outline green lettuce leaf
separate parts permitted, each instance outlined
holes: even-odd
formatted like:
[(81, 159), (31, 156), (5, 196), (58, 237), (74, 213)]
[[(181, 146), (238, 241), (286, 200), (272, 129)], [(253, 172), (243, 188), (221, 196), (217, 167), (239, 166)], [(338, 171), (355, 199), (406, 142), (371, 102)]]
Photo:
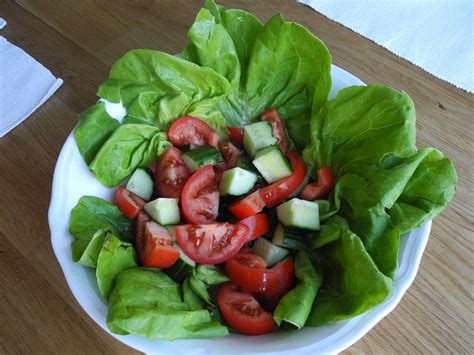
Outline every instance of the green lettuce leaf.
[(88, 246), (95, 233), (99, 230), (107, 230), (127, 241), (131, 240), (132, 225), (131, 221), (122, 214), (116, 205), (110, 203), (100, 198), (91, 196), (84, 196), (79, 199), (77, 205), (71, 211), (69, 226), (69, 232), (75, 238), (71, 245), (73, 261), (77, 262), (81, 257)]
[(400, 196), (389, 211), (393, 224), (400, 229), (401, 233), (405, 233), (418, 227), (437, 216), (443, 211), (453, 198), (456, 190), (457, 176), (452, 162), (439, 151), (435, 149), (429, 149), (428, 153), (418, 166), (403, 190)]
[(161, 132), (158, 128), (150, 125), (140, 124), (124, 124), (117, 129), (104, 144), (97, 153), (89, 168), (95, 175), (100, 182), (109, 187), (116, 186), (133, 173), (136, 168), (144, 166), (157, 159), (171, 144), (168, 140), (165, 132)]
[(155, 125), (160, 128), (167, 128), (172, 121), (187, 114), (206, 119), (206, 113), (221, 99), (226, 95), (229, 89), (229, 84), (225, 78), (209, 68), (201, 67), (190, 62), (163, 52), (145, 49), (136, 49), (128, 52), (112, 66), (109, 76), (109, 80), (99, 87), (98, 96), (115, 103), (121, 102), (127, 109), (127, 116), (124, 120), (129, 123), (144, 123)]
[(99, 102), (80, 114), (78, 124), (74, 131), (74, 135), (80, 152), (86, 164), (90, 164), (98, 151), (108, 138), (120, 125), (118, 121), (114, 119), (106, 112), (104, 102)]
[(407, 94), (390, 88), (378, 85), (354, 86), (341, 90), (335, 99), (328, 102), (311, 118), (311, 145), (307, 146), (304, 153), (305, 158), (308, 163), (317, 167), (330, 166), (336, 179), (347, 173), (358, 173), (373, 164), (379, 164), (387, 155), (391, 154), (402, 158), (412, 156), (416, 151), (415, 145), (416, 131), (415, 123), (416, 119), (413, 102)]
[(324, 282), (315, 300), (306, 325), (311, 326), (320, 326), (344, 320), (361, 314), (384, 301), (392, 293), (393, 281), (379, 270), (368, 253), (359, 237), (348, 229), (339, 224), (340, 232), (340, 238), (316, 250), (322, 272), (324, 276)]
[(108, 233), (103, 243), (102, 248), (98, 257), (97, 262), (96, 277), (99, 290), (104, 299), (108, 300), (113, 287), (115, 277), (122, 271), (137, 266), (137, 258), (135, 250), (132, 244), (121, 241), (119, 238), (110, 233)]
[(264, 26), (251, 14), (238, 10), (227, 10), (221, 7), (216, 7), (212, 1), (206, 1), (206, 7), (199, 12), (195, 22), (188, 33), (191, 43), (182, 53), (182, 57), (204, 66), (210, 67), (227, 78), (232, 87), (226, 98), (218, 103), (217, 108), (225, 118), (226, 124), (230, 126), (242, 126), (258, 119), (260, 114), (271, 107), (275, 107), (286, 122), (290, 137), (301, 147), (309, 142), (309, 123), (312, 110), (317, 111), (326, 100), (331, 86), (330, 71), (330, 55), (323, 43), (302, 26), (295, 23), (285, 22), (280, 15), (275, 16)]
[(182, 301), (180, 286), (163, 273), (157, 270), (149, 269), (132, 268), (122, 272), (115, 278), (115, 286), (111, 294), (109, 302), (109, 313), (107, 319), (108, 328), (113, 332), (120, 334), (133, 334), (153, 339), (163, 339), (172, 340), (180, 338), (208, 338), (229, 335), (226, 327), (212, 320), (209, 311), (202, 309), (194, 310)]
[(209, 294), (208, 289), (210, 286), (215, 285), (226, 282), (229, 280), (227, 276), (217, 268), (210, 265), (198, 265), (193, 271), (190, 276), (186, 279), (189, 284), (190, 289), (206, 303), (211, 306), (215, 306), (214, 305)]
[(312, 309), (312, 305), (322, 281), (322, 276), (315, 270), (307, 253), (305, 252), (299, 252), (295, 259), (295, 274), (298, 281), (297, 285), (281, 299), (273, 315), (275, 321), (279, 326), (284, 321), (291, 324), (299, 329), (304, 326)]

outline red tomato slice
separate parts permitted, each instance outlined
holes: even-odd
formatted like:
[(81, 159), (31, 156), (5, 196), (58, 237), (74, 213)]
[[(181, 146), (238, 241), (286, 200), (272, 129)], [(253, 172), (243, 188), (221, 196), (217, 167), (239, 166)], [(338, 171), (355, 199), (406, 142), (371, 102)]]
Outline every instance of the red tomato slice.
[(211, 146), (218, 148), (219, 146), (219, 140), (220, 138), (218, 134), (214, 132), (212, 132), (209, 136), (208, 140), (208, 144)]
[(184, 162), (181, 156), (181, 150), (171, 146), (163, 153), (157, 163), (155, 170), (155, 187), (156, 193), (163, 197), (172, 198), (179, 198), (186, 182), (191, 174)]
[(226, 262), (225, 267), (226, 273), (230, 280), (243, 288), (256, 293), (259, 296), (265, 299), (280, 299), (293, 287), (294, 279), (294, 273), (292, 260), (288, 258), (282, 261), (270, 269), (267, 269), (265, 260), (258, 256), (246, 251), (238, 254)]
[(222, 154), (225, 163), (226, 169), (231, 169), (235, 167), (241, 155), (241, 151), (233, 144), (229, 141), (227, 141), (221, 144), (220, 145), (220, 150)]
[(235, 143), (241, 145), (243, 145), (243, 128), (226, 127), (229, 133), (229, 139)]
[(156, 176), (155, 175), (157, 168), (158, 164), (158, 160), (156, 161), (155, 161), (151, 163), (147, 166), (148, 170), (151, 174), (152, 176)]
[(247, 252), (239, 253), (225, 263), (226, 274), (231, 281), (243, 288), (253, 292), (275, 292), (277, 285), (277, 274), (266, 268), (266, 261), (262, 258), (254, 254)]
[(335, 184), (334, 178), (330, 167), (323, 167), (317, 170), (318, 181), (313, 183), (309, 184), (304, 188), (299, 197), (303, 199), (312, 201), (317, 199), (326, 198), (331, 193), (334, 188)]
[(265, 112), (261, 116), (262, 120), (266, 121), (271, 123), (272, 127), (272, 135), (278, 139), (278, 143), (279, 147), (283, 153), (286, 153), (288, 149), (288, 140), (284, 124), (278, 112), (274, 107)]
[[(197, 118), (190, 116), (185, 116), (174, 121), (169, 130), (168, 137), (174, 146), (180, 147), (192, 144), (196, 146), (202, 146), (210, 143), (210, 135), (214, 133), (213, 129), (205, 122)], [(211, 138), (215, 140), (215, 137)]]
[(260, 192), (261, 197), (267, 207), (271, 208), (280, 204), (288, 198), (299, 186), (304, 180), (306, 173), (306, 166), (301, 156), (297, 152), (293, 151), (287, 153), (287, 157), (289, 158), (293, 172), (291, 176), (279, 180), (266, 187), (262, 188)]
[(255, 191), (255, 192), (235, 202), (228, 206), (228, 208), (230, 211), (237, 219), (242, 220), (246, 218), (254, 215), (262, 211), (265, 206), (265, 202), (262, 199), (260, 191)]
[(146, 267), (154, 267), (164, 269), (171, 267), (178, 259), (180, 255), (178, 249), (172, 245), (172, 240), (167, 229), (141, 215), (140, 218), (137, 222), (137, 228), (136, 243), (138, 256), (140, 265)]
[(276, 307), (281, 298), (293, 288), (295, 282), (293, 262), (288, 258), (277, 264), (270, 270), (277, 274), (277, 283), (278, 287), (272, 291), (272, 290), (265, 292), (257, 294), (257, 296), (263, 300), (267, 301), (266, 305), (272, 308)]
[(215, 173), (212, 165), (205, 165), (205, 166), (197, 170), (188, 180), (184, 186), (181, 195), (181, 202), (183, 215), (188, 223), (199, 224), (203, 224), (212, 223), (218, 215), (219, 203), (219, 193), (215, 179)]
[(247, 226), (240, 224), (233, 225), (227, 222), (221, 223), (199, 225), (180, 225), (175, 228), (177, 242), (185, 254), (197, 263), (206, 264), (219, 264), (233, 257), (242, 247), (248, 240), (249, 231)]
[(265, 311), (251, 294), (242, 290), (236, 285), (232, 283), (225, 283), (219, 290), (217, 301), (220, 310), (225, 320), (232, 328), (241, 333), (248, 335), (258, 335), (271, 333), (275, 328), (275, 323), (271, 313)]
[(119, 186), (116, 191), (115, 198), (115, 202), (120, 210), (126, 217), (130, 219), (134, 219), (137, 215), (139, 211), (144, 207), (145, 201), (138, 196), (132, 192), (128, 190), (123, 186)]
[(270, 230), (270, 224), (267, 215), (262, 213), (252, 216), (248, 217), (238, 222), (244, 224), (249, 228), (249, 241), (253, 240), (261, 236), (266, 233)]

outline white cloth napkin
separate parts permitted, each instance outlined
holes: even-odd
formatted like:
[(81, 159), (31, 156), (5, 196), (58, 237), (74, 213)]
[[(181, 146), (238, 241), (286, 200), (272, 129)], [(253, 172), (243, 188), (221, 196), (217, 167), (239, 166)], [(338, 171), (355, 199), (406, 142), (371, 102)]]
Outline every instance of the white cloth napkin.
[(0, 36), (0, 138), (14, 128), (29, 116), (40, 106), (53, 95), (54, 92), (62, 85), (63, 81), (53, 75), (50, 71), (21, 49), (7, 41), (4, 37)]
[(382, 46), (399, 56), (422, 68), (433, 75), (469, 92), (474, 93), (474, 0), (468, 0), (329, 0), (298, 0), (331, 19), (347, 27)]

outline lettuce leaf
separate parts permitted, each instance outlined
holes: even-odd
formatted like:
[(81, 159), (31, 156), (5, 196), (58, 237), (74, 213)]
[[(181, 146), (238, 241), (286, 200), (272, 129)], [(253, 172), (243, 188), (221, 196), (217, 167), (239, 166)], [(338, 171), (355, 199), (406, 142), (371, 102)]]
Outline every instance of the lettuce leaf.
[(322, 276), (315, 270), (307, 253), (305, 252), (300, 252), (296, 255), (295, 262), (295, 275), (298, 280), (298, 284), (282, 298), (274, 312), (273, 317), (276, 323), (280, 326), (283, 321), (291, 324), (300, 330), (305, 324), (311, 310), (313, 302), (322, 283)]
[(124, 124), (119, 127), (102, 146), (89, 166), (89, 169), (94, 173), (98, 180), (106, 186), (111, 187), (118, 185), (126, 178), (132, 174), (136, 168), (144, 166), (157, 159), (171, 144), (168, 140), (166, 132), (161, 132), (157, 127), (143, 124)]
[(108, 80), (99, 87), (98, 96), (115, 103), (121, 102), (127, 109), (126, 123), (145, 123), (157, 126), (162, 129), (166, 129), (173, 120), (187, 114), (206, 119), (206, 113), (229, 91), (229, 84), (226, 79), (211, 69), (199, 66), (187, 61), (163, 52), (145, 49), (136, 49), (128, 52), (112, 66)]
[(180, 338), (208, 338), (229, 335), (226, 327), (212, 320), (209, 312), (204, 309), (193, 310), (182, 300), (180, 286), (170, 279), (167, 275), (156, 269), (131, 268), (120, 273), (115, 280), (115, 286), (110, 296), (109, 305), (109, 313), (107, 319), (107, 325), (112, 332), (120, 334), (133, 334), (142, 336), (152, 339), (163, 339), (172, 340)]
[(309, 142), (309, 123), (312, 110), (317, 112), (327, 98), (331, 86), (330, 71), (331, 58), (325, 45), (301, 25), (284, 21), (281, 15), (276, 15), (264, 26), (251, 14), (238, 10), (227, 10), (221, 7), (216, 7), (213, 1), (206, 1), (206, 7), (199, 12), (195, 22), (188, 33), (191, 43), (182, 53), (182, 57), (204, 66), (210, 67), (227, 78), (232, 87), (226, 98), (218, 103), (217, 108), (225, 118), (226, 124), (230, 126), (242, 126), (258, 119), (260, 114), (269, 108), (274, 107), (278, 109), (280, 114), (287, 125), (290, 137), (301, 147)]
[(75, 238), (71, 245), (72, 255), (73, 261), (77, 262), (84, 253), (95, 233), (99, 230), (107, 230), (127, 241), (131, 241), (132, 222), (122, 214), (116, 205), (97, 197), (89, 196), (84, 196), (79, 199), (77, 204), (71, 211), (69, 226), (69, 232)]
[(78, 124), (74, 131), (74, 135), (81, 155), (86, 163), (86, 164), (90, 164), (100, 148), (114, 131), (120, 126), (120, 123), (116, 120), (109, 116), (105, 109), (105, 105), (103, 102), (99, 102), (80, 114)]
[(98, 287), (101, 294), (105, 300), (108, 300), (113, 287), (115, 277), (122, 271), (137, 266), (137, 258), (135, 250), (132, 244), (122, 241), (117, 237), (110, 233), (108, 233), (105, 238), (99, 255), (97, 261), (96, 275)]
[[(335, 221), (334, 228), (339, 228), (339, 238), (335, 241), (331, 242), (316, 250), (322, 272), (324, 276), (324, 283), (319, 291), (314, 303), (306, 325), (311, 326), (320, 326), (344, 320), (361, 314), (384, 301), (392, 293), (393, 281), (379, 270), (366, 250), (360, 238), (341, 223)], [(322, 230), (321, 233), (325, 233), (331, 230)]]

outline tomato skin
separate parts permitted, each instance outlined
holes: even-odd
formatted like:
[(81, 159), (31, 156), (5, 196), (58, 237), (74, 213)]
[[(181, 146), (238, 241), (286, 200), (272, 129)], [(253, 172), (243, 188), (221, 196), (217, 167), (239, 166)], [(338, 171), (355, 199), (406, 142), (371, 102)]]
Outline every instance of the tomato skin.
[(179, 198), (186, 182), (191, 174), (181, 156), (181, 150), (171, 146), (162, 154), (156, 164), (154, 177), (155, 187), (155, 192), (162, 197), (171, 198)]
[(163, 269), (169, 268), (176, 262), (180, 255), (178, 249), (172, 245), (172, 241), (171, 237), (166, 229), (150, 219), (150, 217), (142, 211), (137, 218), (135, 242), (140, 265), (146, 267), (153, 267)]
[(307, 168), (301, 156), (295, 151), (287, 152), (287, 156), (290, 161), (293, 171), (292, 175), (279, 180), (261, 189), (260, 192), (261, 197), (267, 207), (270, 208), (274, 207), (280, 204), (284, 201), (298, 188), (305, 178)]
[(145, 201), (138, 196), (132, 192), (128, 190), (123, 186), (119, 186), (116, 191), (115, 198), (115, 202), (117, 206), (120, 210), (127, 218), (132, 219), (136, 217), (140, 210), (142, 210), (145, 203)]
[(228, 206), (229, 211), (239, 220), (243, 220), (244, 219), (252, 216), (262, 211), (265, 206), (265, 203), (261, 196), (260, 190), (255, 192), (235, 202)]
[(233, 142), (240, 145), (243, 145), (243, 128), (226, 127), (229, 134), (229, 139)]
[(264, 300), (275, 300), (279, 301), (294, 285), (294, 270), (293, 263), (289, 257), (280, 262), (270, 269), (266, 268), (267, 265), (265, 260), (249, 251), (245, 249), (226, 262), (225, 267), (226, 273), (230, 280), (239, 286), (247, 290), (254, 292), (256, 296)]
[(219, 148), (219, 142), (220, 138), (218, 134), (214, 132), (213, 132), (209, 135), (208, 139), (208, 143), (211, 147), (212, 146), (216, 148)]
[(302, 199), (312, 201), (317, 199), (326, 198), (331, 193), (335, 186), (335, 181), (330, 167), (323, 167), (317, 170), (317, 174), (318, 178), (317, 182), (309, 184), (304, 188), (299, 197)]
[[(185, 146), (191, 144), (198, 146), (209, 144), (210, 135), (214, 133), (213, 129), (205, 122), (197, 118), (190, 116), (183, 116), (172, 123), (168, 132), (168, 136), (172, 144), (177, 147)], [(211, 137), (211, 140), (215, 140), (215, 137)]]
[(212, 223), (218, 215), (219, 203), (219, 193), (215, 179), (215, 173), (212, 165), (205, 165), (192, 174), (184, 186), (181, 195), (181, 204), (184, 217), (188, 223), (197, 224), (203, 224)]
[(262, 213), (260, 213), (253, 216), (248, 217), (238, 222), (244, 224), (249, 228), (249, 241), (253, 240), (263, 235), (268, 232), (269, 232), (270, 228), (270, 224), (267, 215)]
[(242, 153), (241, 152), (236, 146), (229, 141), (227, 141), (221, 144), (220, 145), (220, 150), (222, 154), (225, 164), (226, 170), (236, 167), (238, 161)]
[(247, 252), (239, 253), (227, 261), (225, 265), (226, 274), (232, 282), (245, 289), (253, 292), (266, 293), (275, 292), (277, 285), (277, 279), (276, 274), (267, 269), (265, 260), (255, 254)]
[(243, 334), (250, 335), (259, 335), (271, 333), (275, 328), (275, 323), (271, 313), (265, 311), (250, 293), (240, 290), (238, 286), (232, 283), (225, 283), (219, 290), (217, 301), (220, 310), (226, 322), (234, 329)]
[(202, 225), (181, 225), (175, 227), (176, 237), (177, 242), (186, 255), (197, 263), (206, 264), (219, 264), (231, 258), (240, 251), (243, 245), (247, 242), (248, 238), (249, 230), (247, 226), (240, 224), (233, 225), (227, 222), (223, 223), (218, 223)]
[(272, 126), (272, 135), (278, 139), (278, 145), (281, 151), (285, 154), (288, 150), (288, 140), (284, 124), (278, 112), (275, 108), (271, 108), (265, 112), (261, 116), (262, 120), (269, 122)]

